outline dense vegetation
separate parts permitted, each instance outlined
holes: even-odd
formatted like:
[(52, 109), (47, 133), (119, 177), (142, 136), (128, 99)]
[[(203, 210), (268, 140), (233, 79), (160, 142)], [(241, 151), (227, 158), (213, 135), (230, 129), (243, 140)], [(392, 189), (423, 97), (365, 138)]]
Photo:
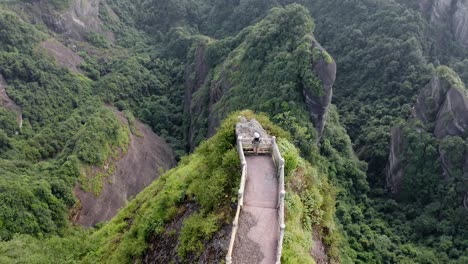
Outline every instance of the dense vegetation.
[(67, 223), (68, 211), (75, 203), (72, 187), (82, 173), (83, 168), (90, 166), (102, 166), (107, 159), (111, 157), (117, 147), (125, 147), (128, 142), (128, 128), (120, 122), (111, 110), (105, 108), (91, 96), (92, 82), (83, 76), (73, 74), (66, 70), (58, 67), (53, 61), (33, 51), (37, 41), (44, 38), (43, 34), (30, 25), (20, 21), (17, 15), (1, 10), (0, 15), (0, 24), (2, 24), (0, 59), (0, 73), (8, 83), (7, 91), (13, 100), (22, 106), (23, 124), (20, 129), (15, 114), (2, 110), (2, 121), (5, 125), (0, 130), (2, 137), (2, 150), (0, 154), (0, 187), (1, 191), (0, 234), (1, 239), (9, 239), (16, 233), (43, 235), (60, 233)]
[[(461, 169), (468, 144), (466, 135), (436, 140), (429, 128), (418, 122), (406, 122), (419, 90), (426, 85), (440, 63), (450, 65), (466, 84), (468, 77), (466, 51), (448, 40), (442, 45), (431, 37), (435, 29), (412, 1), (360, 0), (297, 0), (228, 1), (186, 0), (108, 0), (108, 4), (119, 17), (115, 19), (101, 2), (100, 17), (104, 29), (113, 33), (115, 40), (94, 32), (87, 34), (80, 54), (85, 60), (77, 74), (58, 67), (54, 61), (37, 51), (38, 43), (54, 35), (41, 23), (33, 25), (28, 14), (0, 3), (0, 73), (8, 82), (7, 93), (22, 107), (24, 123), (19, 129), (14, 113), (0, 108), (0, 240), (12, 240), (0, 243), (0, 263), (20, 260), (33, 263), (82, 260), (86, 262), (107, 261), (127, 262), (144, 257), (153, 242), (177, 236), (177, 256), (194, 262), (203, 250), (203, 243), (231, 221), (237, 178), (238, 161), (233, 148), (233, 116), (229, 117), (211, 140), (205, 141), (219, 122), (233, 111), (248, 108), (266, 113), (274, 123), (286, 129), (287, 133), (275, 127), (263, 116), (259, 117), (268, 129), (284, 138), (280, 144), (288, 163), (288, 232), (283, 259), (286, 263), (310, 262), (311, 230), (316, 230), (323, 236), (330, 262), (359, 263), (466, 263), (468, 257), (467, 210), (462, 207), (460, 193), (466, 190), (466, 177)], [(120, 121), (106, 104), (146, 122), (168, 141), (180, 158), (192, 147), (200, 145), (191, 156), (182, 158), (179, 167), (164, 175), (136, 198), (114, 219), (94, 232), (70, 228), (66, 218), (76, 202), (71, 188), (77, 183), (98, 194), (103, 179), (84, 173), (91, 166), (102, 167), (121, 150), (125, 150), (132, 127)], [(321, 84), (309, 67), (318, 57), (309, 47), (316, 37), (337, 62), (338, 72), (334, 90), (334, 103), (327, 117), (327, 123), (319, 144), (303, 100), (302, 90), (305, 86), (320, 95)], [(404, 128), (406, 169), (404, 189), (397, 198), (386, 192), (384, 169), (387, 161), (390, 128), (398, 124)], [(188, 102), (184, 85), (197, 79), (197, 58), (202, 50), (208, 72), (199, 89)], [(438, 151), (444, 151), (454, 168), (448, 180), (441, 178), (442, 168), (438, 160)], [(174, 234), (165, 231), (166, 226), (181, 217), (186, 208), (197, 208), (184, 221), (183, 227)], [(68, 1), (54, 0), (49, 3), (58, 11), (67, 9)], [(297, 182), (297, 172), (306, 173), (306, 182)], [(324, 53), (323, 58), (330, 62), (331, 57)], [(188, 135), (190, 126), (195, 135)]]
[[(329, 250), (338, 251), (334, 222), (334, 192), (326, 177), (318, 169), (299, 157), (299, 151), (287, 140), (288, 134), (280, 128), (274, 125), (263, 115), (254, 115), (248, 111), (234, 113), (225, 120), (214, 137), (204, 142), (189, 156), (183, 158), (178, 167), (168, 172), (141, 193), (109, 223), (90, 235), (82, 231), (70, 231), (61, 239), (54, 237), (41, 241), (29, 236), (17, 236), (9, 243), (0, 243), (1, 261), (7, 263), (15, 261), (34, 263), (52, 262), (63, 260), (83, 259), (84, 263), (125, 263), (143, 258), (150, 244), (157, 244), (176, 236), (178, 243), (176, 248), (164, 248), (168, 251), (175, 250), (180, 260), (191, 263), (204, 251), (204, 243), (223, 227), (231, 222), (235, 211), (231, 209), (235, 205), (239, 180), (238, 176), (240, 163), (235, 145), (234, 128), (239, 115), (258, 119), (269, 133), (279, 136), (278, 143), (286, 162), (286, 183), (289, 194), (286, 202), (289, 209), (286, 224), (291, 227), (286, 231), (283, 259), (284, 263), (313, 262), (308, 252), (312, 245), (312, 228), (325, 236)], [(183, 227), (179, 230), (170, 230), (171, 223), (176, 221), (183, 216)], [(27, 245), (27, 247), (16, 247), (19, 245)], [(19, 255), (19, 251), (28, 253)]]

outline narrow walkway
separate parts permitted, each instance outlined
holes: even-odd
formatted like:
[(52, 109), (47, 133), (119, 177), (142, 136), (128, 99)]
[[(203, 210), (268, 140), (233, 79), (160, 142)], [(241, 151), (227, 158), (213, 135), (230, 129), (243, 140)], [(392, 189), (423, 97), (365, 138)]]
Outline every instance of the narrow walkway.
[(233, 258), (233, 263), (238, 264), (268, 264), (275, 263), (279, 234), (278, 211), (277, 207), (278, 199), (278, 181), (276, 168), (271, 156), (246, 156), (247, 168), (247, 178), (244, 199), (244, 205), (240, 215), (239, 228), (234, 245)]

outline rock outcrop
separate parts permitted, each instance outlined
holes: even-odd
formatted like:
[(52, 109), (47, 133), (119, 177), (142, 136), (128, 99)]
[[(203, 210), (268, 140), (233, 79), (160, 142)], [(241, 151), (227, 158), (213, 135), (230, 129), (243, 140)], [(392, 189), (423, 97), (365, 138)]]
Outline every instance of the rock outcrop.
[(35, 7), (41, 9), (40, 18), (51, 29), (56, 32), (77, 40), (85, 40), (88, 33), (95, 32), (103, 33), (102, 27), (102, 23), (99, 17), (100, 4), (103, 0), (71, 0), (67, 9), (59, 12), (51, 10), (47, 2), (47, 1), (42, 0), (34, 3)]
[(459, 135), (463, 135), (468, 129), (468, 97), (465, 91), (452, 87), (446, 94), (444, 103), (439, 110), (436, 121), (435, 125), (434, 134), (438, 139), (443, 138), (448, 135), (456, 136)]
[(453, 71), (445, 67), (438, 68), (438, 75), (433, 77), (431, 81), (426, 87), (421, 90), (414, 108), (414, 117), (420, 120), (433, 129), (432, 133), (438, 138), (441, 139), (448, 135), (453, 136), (463, 135), (468, 129), (468, 94), (460, 79)]
[[(433, 1), (425, 0), (419, 0), (420, 9), (429, 16), (430, 24), (437, 28), (445, 28), (449, 30), (452, 35), (454, 40), (463, 45), (468, 46), (468, 0), (437, 0)], [(448, 32), (439, 32), (437, 33), (444, 34)]]
[(432, 123), (436, 120), (438, 112), (444, 103), (445, 99), (445, 95), (450, 88), (450, 83), (435, 76), (426, 87), (421, 90), (417, 98), (417, 100), (413, 110), (414, 110), (414, 117), (426, 123)]
[(39, 45), (40, 49), (45, 50), (46, 54), (54, 58), (58, 65), (68, 69), (73, 72), (78, 73), (80, 72), (79, 67), (84, 61), (80, 56), (69, 48), (65, 46), (54, 39), (50, 39), (43, 42)]
[[(336, 64), (332, 57), (327, 53), (313, 37), (310, 18), (304, 7), (291, 7), (273, 12), (261, 21), (232, 38), (216, 41), (206, 38), (201, 38), (194, 41), (186, 76), (185, 115), (186, 116), (188, 148), (192, 150), (202, 140), (215, 134), (221, 120), (233, 111), (250, 108), (255, 111), (263, 111), (278, 117), (283, 114), (282, 118), (289, 119), (288, 115), (301, 112), (300, 116), (301, 122), (311, 121), (315, 127), (318, 141), (323, 133), (332, 96), (332, 89), (336, 76)], [(288, 14), (291, 24), (286, 27), (280, 12)], [(287, 27), (295, 24), (297, 33), (291, 35)], [(307, 112), (309, 116), (303, 114)]]
[(468, 46), (468, 1), (466, 0), (458, 0), (455, 6), (455, 9), (453, 14), (452, 27), (454, 32), (454, 36), (456, 40), (460, 43), (465, 44), (463, 45)]
[[(146, 125), (136, 120), (135, 126), (140, 136), (132, 134), (127, 153), (114, 163), (114, 168), (113, 172), (106, 181), (100, 193), (97, 197), (91, 192), (85, 192), (77, 185), (75, 188), (75, 194), (80, 202), (80, 207), (77, 214), (74, 217), (74, 222), (86, 226), (92, 226), (100, 222), (109, 220), (117, 213), (119, 209), (125, 206), (127, 202), (135, 196), (146, 187), (164, 171), (171, 169), (176, 164), (173, 152), (170, 147), (163, 139), (158, 136)], [(127, 122), (121, 113), (117, 113), (122, 121)]]
[[(466, 139), (468, 128), (468, 92), (459, 78), (456, 73), (446, 67), (442, 66), (437, 69), (437, 73), (427, 85), (420, 91), (413, 109), (413, 113), (410, 119), (415, 119), (421, 121), (424, 125), (426, 131), (432, 133), (434, 137), (441, 142), (451, 136), (458, 136)], [(387, 187), (394, 193), (399, 192), (404, 174), (405, 167), (409, 161), (405, 161), (402, 156), (405, 147), (402, 125), (391, 129), (390, 151), (387, 165), (385, 170), (386, 174)], [(451, 172), (456, 170), (464, 172), (464, 178), (468, 178), (468, 153), (465, 153), (465, 163), (457, 161), (455, 165), (449, 158), (446, 150), (439, 149), (439, 159), (442, 169), (444, 178), (452, 177)], [(422, 129), (413, 127), (409, 126), (412, 129)], [(468, 189), (466, 193), (468, 196)]]
[[(318, 42), (314, 40), (312, 45), (312, 49), (315, 49), (322, 54), (317, 61), (312, 62), (312, 68), (322, 83), (322, 95), (318, 96), (312, 93), (311, 88), (307, 87), (303, 88), (303, 93), (309, 114), (319, 135), (318, 140), (320, 139), (326, 122), (326, 117), (332, 98), (332, 88), (336, 78), (336, 63), (321, 46)], [(327, 62), (327, 55), (329, 60), (332, 60)]]
[(271, 138), (258, 121), (254, 119), (247, 120), (245, 117), (239, 117), (238, 123), (236, 125), (236, 136), (238, 137), (240, 136), (244, 138), (252, 138), (255, 132), (259, 133), (261, 139), (267, 139)]

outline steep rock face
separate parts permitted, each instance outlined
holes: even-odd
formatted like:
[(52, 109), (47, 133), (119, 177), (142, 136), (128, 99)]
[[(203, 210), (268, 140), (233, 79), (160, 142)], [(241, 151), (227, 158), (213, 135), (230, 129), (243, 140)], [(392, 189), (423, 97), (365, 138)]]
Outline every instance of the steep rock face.
[[(92, 226), (100, 222), (109, 220), (131, 199), (146, 187), (164, 171), (172, 168), (176, 164), (173, 152), (167, 143), (153, 132), (148, 126), (136, 120), (135, 126), (141, 136), (131, 134), (130, 143), (127, 153), (114, 163), (114, 170), (104, 185), (99, 196), (96, 197), (92, 192), (85, 192), (78, 186), (75, 187), (75, 194), (79, 200), (81, 207), (78, 212), (74, 217), (74, 222), (86, 226)], [(122, 122), (126, 122), (125, 118), (121, 113), (117, 113)]]
[(448, 135), (463, 135), (468, 129), (468, 98), (465, 92), (459, 89), (452, 87), (446, 94), (444, 104), (440, 109), (438, 113), (435, 126), (434, 135), (438, 138), (442, 138)]
[[(325, 56), (321, 56), (318, 60), (313, 62), (312, 67), (314, 71), (322, 82), (322, 88), (323, 96), (317, 96), (312, 93), (311, 90), (306, 87), (303, 90), (303, 94), (305, 98), (306, 105), (309, 112), (310, 116), (319, 135), (318, 141), (319, 140), (325, 126), (326, 120), (326, 115), (330, 106), (332, 97), (332, 88), (336, 78), (336, 64), (334, 60), (330, 62), (326, 60)], [(319, 50), (321, 54), (326, 54), (326, 52), (317, 41), (314, 40), (311, 48)]]
[(449, 16), (451, 12), (452, 0), (437, 0), (433, 2), (433, 3), (431, 11), (431, 15), (430, 19), (431, 23), (443, 23)]
[(426, 123), (431, 123), (435, 121), (439, 110), (444, 103), (445, 97), (446, 92), (450, 89), (450, 85), (448, 82), (437, 77), (434, 77), (426, 87), (422, 90), (418, 96), (414, 109), (414, 113), (416, 118)]
[(200, 114), (203, 110), (204, 102), (198, 102), (198, 98), (194, 98), (197, 94), (201, 93), (200, 89), (209, 81), (207, 77), (209, 72), (209, 67), (206, 61), (205, 54), (206, 56), (206, 45), (200, 45), (195, 50), (192, 64), (186, 66), (185, 86), (184, 109), (185, 116), (183, 121), (186, 125), (186, 134), (185, 138), (187, 139), (188, 150), (192, 151), (195, 147), (196, 143), (194, 127), (196, 123), (201, 121), (195, 117), (195, 115)]
[[(425, 88), (423, 88), (418, 96), (414, 109), (414, 117), (420, 120), (425, 124), (435, 129), (431, 132), (439, 139), (449, 135), (454, 136), (463, 135), (468, 128), (468, 97), (467, 92), (464, 87), (458, 85), (461, 83), (457, 75), (455, 81), (447, 77), (436, 75)], [(450, 74), (454, 74), (450, 70)]]
[(57, 63), (59, 65), (72, 71), (76, 73), (80, 73), (79, 67), (84, 61), (80, 56), (69, 48), (58, 42), (52, 39), (50, 39), (43, 42), (39, 45), (39, 48), (45, 51), (47, 55), (53, 57)]
[(220, 75), (219, 81), (213, 83), (210, 87), (209, 113), (208, 122), (208, 136), (213, 136), (216, 132), (216, 128), (220, 125), (221, 117), (215, 113), (214, 109), (214, 105), (221, 99), (223, 95), (229, 91), (232, 86), (227, 79), (226, 74), (226, 65), (223, 65)]
[[(463, 45), (468, 46), (468, 0), (437, 0), (433, 1), (425, 0), (419, 0), (419, 6), (421, 10), (429, 16), (430, 23), (437, 28), (447, 28), (453, 36), (454, 40)], [(447, 32), (439, 32), (441, 35)]]
[(398, 126), (391, 129), (391, 133), (390, 150), (388, 163), (385, 169), (387, 177), (386, 179), (387, 185), (392, 193), (396, 193), (399, 191), (404, 174), (404, 166), (402, 156), (404, 147), (403, 142), (403, 134), (402, 127)]
[(466, 0), (458, 0), (456, 4), (456, 6), (455, 11), (453, 15), (452, 26), (454, 33), (455, 39), (459, 42), (467, 46), (468, 46), (468, 1)]
[[(413, 113), (410, 119), (420, 120), (425, 126), (426, 130), (441, 142), (451, 136), (457, 136), (465, 138), (468, 130), (468, 94), (463, 84), (458, 77), (455, 72), (444, 66), (437, 68), (437, 73), (427, 85), (420, 91), (413, 109)], [(406, 164), (402, 157), (405, 146), (402, 127), (398, 126), (391, 129), (390, 151), (387, 165), (385, 170), (386, 174), (387, 187), (394, 193), (398, 193), (400, 189)], [(442, 177), (451, 177), (452, 171), (459, 170), (463, 170), (468, 178), (468, 164), (458, 164), (453, 164), (448, 155), (443, 149), (439, 149), (438, 153), (443, 173)], [(422, 129), (410, 126), (403, 125), (412, 129)], [(465, 154), (465, 160), (468, 159), (468, 154)]]
[[(188, 146), (191, 150), (198, 142), (214, 134), (222, 119), (234, 110), (248, 109), (265, 112), (294, 126), (301, 122), (312, 122), (317, 133), (311, 130), (312, 126), (307, 127), (307, 135), (319, 140), (324, 129), (332, 95), (332, 89), (336, 74), (336, 65), (332, 57), (315, 40), (313, 34), (313, 23), (307, 11), (303, 7), (291, 6), (289, 8), (272, 10), (266, 18), (232, 38), (216, 41), (208, 39), (201, 45), (198, 40), (195, 44), (205, 46), (192, 48), (196, 56), (191, 55), (187, 76), (185, 111), (188, 126), (187, 131)], [(205, 69), (208, 62), (208, 73)]]
[(103, 24), (99, 18), (99, 9), (100, 3), (104, 0), (74, 0), (70, 2), (70, 7), (62, 13), (52, 13), (46, 2), (42, 2), (37, 3), (41, 11), (41, 19), (52, 29), (57, 32), (78, 40), (83, 40), (89, 32), (102, 32), (101, 25)]

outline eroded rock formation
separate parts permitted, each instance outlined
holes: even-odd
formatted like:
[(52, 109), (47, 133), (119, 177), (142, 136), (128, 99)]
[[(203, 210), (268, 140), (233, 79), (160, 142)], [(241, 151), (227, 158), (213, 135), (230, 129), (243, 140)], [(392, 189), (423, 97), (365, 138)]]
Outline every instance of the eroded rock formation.
[(456, 136), (459, 135), (463, 135), (468, 129), (468, 98), (466, 92), (462, 90), (457, 88), (451, 87), (446, 94), (444, 103), (440, 109), (439, 109), (435, 125), (434, 135), (438, 138), (443, 138), (448, 135)]
[(40, 49), (45, 50), (46, 54), (54, 58), (57, 64), (72, 71), (76, 73), (80, 73), (79, 67), (84, 61), (80, 56), (69, 48), (65, 46), (54, 39), (50, 39), (43, 42), (39, 45)]
[[(456, 136), (466, 139), (468, 128), (468, 92), (455, 72), (446, 67), (442, 66), (437, 69), (437, 73), (432, 79), (420, 92), (418, 96), (410, 119), (415, 119), (421, 121), (424, 125), (426, 131), (432, 133), (435, 138), (442, 142), (446, 139)], [(386, 175), (387, 187), (394, 193), (398, 193), (401, 188), (405, 167), (408, 161), (404, 161), (402, 156), (405, 147), (403, 129), (400, 125), (391, 129), (390, 151), (386, 171)], [(455, 165), (450, 159), (446, 149), (439, 148), (439, 159), (443, 173), (442, 177), (452, 177), (452, 171), (462, 171), (465, 179), (468, 179), (468, 153), (463, 154), (465, 162), (457, 161)], [(422, 129), (419, 128), (403, 125), (412, 129)]]
[[(319, 60), (313, 62), (312, 67), (314, 71), (322, 83), (322, 95), (318, 96), (314, 94), (308, 86), (303, 89), (303, 94), (305, 98), (306, 105), (309, 112), (310, 116), (319, 135), (318, 141), (322, 134), (326, 122), (326, 118), (332, 97), (332, 88), (336, 78), (336, 64), (334, 60), (330, 61), (327, 61), (325, 56), (321, 56)], [(317, 49), (322, 54), (328, 54), (315, 39), (313, 42), (312, 49)]]
[[(80, 207), (77, 214), (73, 217), (75, 222), (85, 226), (92, 226), (100, 222), (109, 220), (131, 199), (146, 187), (164, 171), (168, 170), (176, 164), (173, 152), (170, 147), (163, 139), (158, 136), (146, 125), (136, 120), (135, 126), (140, 136), (132, 134), (126, 154), (122, 156), (119, 160), (115, 161), (113, 173), (104, 180), (103, 187), (99, 195), (95, 196), (93, 192), (85, 192), (77, 185), (75, 188), (75, 193), (80, 202)], [(117, 113), (122, 121), (127, 122), (121, 113)]]
[[(430, 23), (436, 28), (447, 28), (453, 36), (454, 40), (463, 45), (468, 46), (468, 0), (437, 0), (433, 1), (425, 0), (419, 0), (420, 9), (429, 16)], [(448, 33), (446, 32), (438, 32), (441, 33)]]
[(40, 10), (40, 14), (32, 14), (38, 19), (43, 21), (51, 30), (77, 40), (85, 40), (87, 36), (90, 32), (94, 32), (105, 33), (102, 29), (102, 23), (99, 17), (100, 7), (102, 1), (107, 8), (107, 6), (103, 0), (74, 0), (70, 1), (69, 6), (66, 10), (55, 11), (51, 10), (47, 1), (41, 0), (34, 3), (35, 8)]

